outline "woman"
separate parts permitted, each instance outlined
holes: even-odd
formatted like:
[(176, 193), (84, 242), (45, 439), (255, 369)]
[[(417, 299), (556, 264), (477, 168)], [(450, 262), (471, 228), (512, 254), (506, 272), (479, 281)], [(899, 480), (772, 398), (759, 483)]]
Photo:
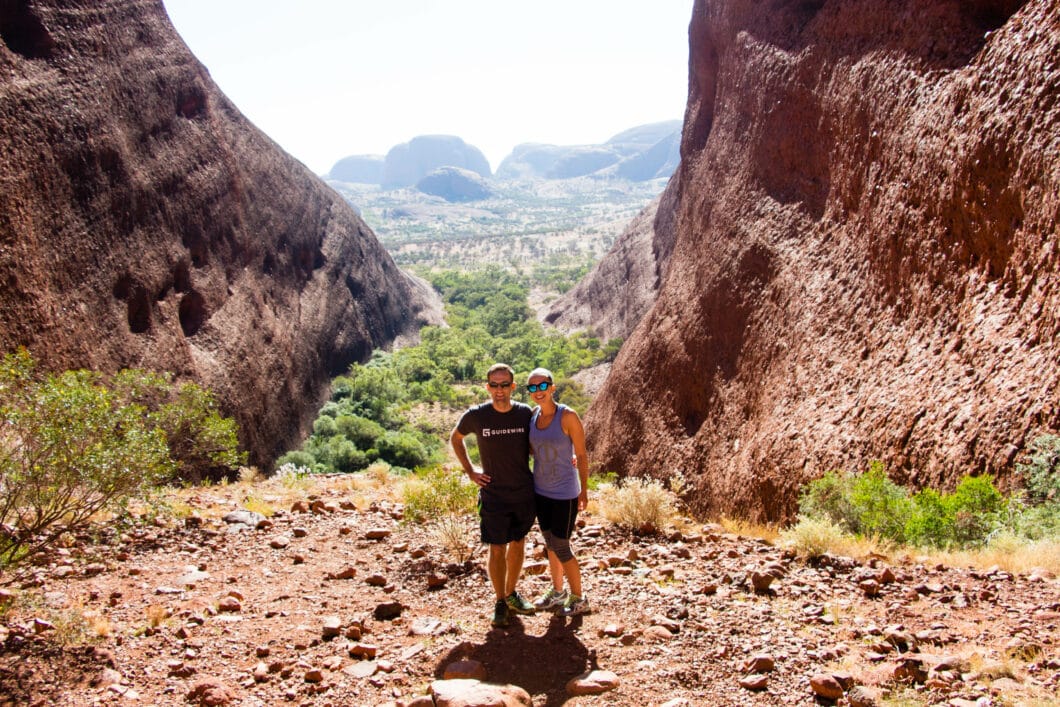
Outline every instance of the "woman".
[[(536, 368), (529, 374), (527, 389), (531, 399), (538, 407), (534, 410), (530, 425), (530, 445), (534, 457), (533, 474), (538, 522), (545, 540), (553, 587), (534, 603), (537, 609), (555, 611), (567, 616), (589, 613), (590, 607), (582, 592), (579, 564), (569, 545), (578, 512), (586, 508), (589, 467), (582, 422), (574, 410), (555, 402), (552, 373), (545, 368)], [(564, 589), (564, 576), (570, 590)]]

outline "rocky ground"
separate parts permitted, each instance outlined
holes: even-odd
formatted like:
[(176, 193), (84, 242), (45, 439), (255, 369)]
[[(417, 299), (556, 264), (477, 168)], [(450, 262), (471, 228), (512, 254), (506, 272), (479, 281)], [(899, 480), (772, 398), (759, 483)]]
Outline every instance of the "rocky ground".
[[(567, 619), (544, 615), (516, 618), (506, 630), (490, 627), (491, 600), (481, 550), (460, 562), (458, 543), (431, 527), (402, 522), (402, 506), (386, 488), (333, 478), (299, 486), (237, 484), (182, 492), (172, 514), (129, 529), (112, 525), (69, 544), (48, 563), (5, 578), (0, 619), (0, 705), (276, 705), (785, 705), (1035, 705), (1056, 704), (1060, 673), (1060, 584), (1045, 571), (1016, 576), (998, 569), (967, 569), (905, 563), (880, 557), (862, 561), (827, 556), (810, 564), (762, 540), (736, 536), (712, 525), (687, 524), (664, 535), (638, 536), (611, 525), (590, 509), (576, 539), (594, 614)], [(547, 585), (539, 544), (528, 559), (521, 591), (536, 597)], [(228, 512), (247, 506), (275, 513), (252, 527), (221, 520)], [(469, 520), (464, 538), (475, 537)]]

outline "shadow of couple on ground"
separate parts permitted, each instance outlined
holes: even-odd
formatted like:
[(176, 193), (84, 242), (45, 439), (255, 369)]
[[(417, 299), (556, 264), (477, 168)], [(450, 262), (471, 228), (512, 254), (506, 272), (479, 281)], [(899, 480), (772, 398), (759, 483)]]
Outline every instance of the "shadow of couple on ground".
[[(562, 705), (570, 698), (566, 691), (567, 682), (572, 678), (598, 668), (595, 651), (589, 651), (581, 641), (577, 632), (582, 626), (582, 616), (567, 618), (561, 616), (540, 614), (527, 617), (513, 615), (507, 628), (491, 628), (481, 644), (465, 642), (454, 648), (442, 657), (434, 672), (440, 680), (448, 664), (467, 659), (478, 661), (485, 667), (486, 682), (517, 685), (535, 697), (541, 695), (546, 697), (545, 705), (551, 707)], [(547, 630), (540, 636), (526, 632), (538, 628), (544, 616), (548, 616)]]

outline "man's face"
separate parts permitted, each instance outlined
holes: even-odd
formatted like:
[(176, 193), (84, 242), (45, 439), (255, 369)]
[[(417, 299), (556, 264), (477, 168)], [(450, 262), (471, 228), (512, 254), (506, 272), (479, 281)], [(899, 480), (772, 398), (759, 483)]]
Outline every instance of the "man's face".
[(513, 380), (506, 371), (500, 370), (489, 375), (487, 383), (487, 389), (494, 405), (502, 407), (510, 405), (513, 388)]

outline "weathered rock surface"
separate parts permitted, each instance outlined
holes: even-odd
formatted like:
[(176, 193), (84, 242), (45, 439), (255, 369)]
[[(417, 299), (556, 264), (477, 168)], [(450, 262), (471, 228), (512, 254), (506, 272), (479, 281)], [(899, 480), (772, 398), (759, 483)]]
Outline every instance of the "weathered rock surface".
[(801, 484), (833, 467), (859, 471), (878, 458), (899, 483), (947, 486), (969, 471), (994, 473), (1005, 483), (1020, 450), (1041, 430), (1060, 427), (1060, 378), (1057, 220), (1060, 203), (1060, 88), (1056, 57), (1060, 56), (1060, 2), (918, 3), (863, 0), (847, 3), (782, 3), (765, 12), (747, 0), (696, 3), (690, 28), (690, 93), (675, 189), (676, 242), (655, 304), (626, 343), (586, 420), (591, 457), (601, 468), (635, 474), (681, 472), (694, 479), (693, 503), (701, 510), (773, 520), (791, 518)]
[(484, 177), (491, 177), (490, 165), (479, 149), (466, 143), (459, 137), (447, 135), (425, 135), (416, 137), (408, 142), (395, 146), (388, 151), (384, 163), (382, 186), (389, 188), (411, 186), (438, 168), (447, 166), (465, 169)]
[(87, 367), (107, 371), (133, 366), (172, 371), (181, 379), (194, 379), (216, 391), (226, 414), (236, 417), (252, 463), (265, 466), (310, 423), (331, 376), (400, 336), (415, 333), (421, 321), (438, 321), (437, 301), (425, 284), (401, 273), (364, 223), (341, 198), (260, 132), (224, 97), (172, 28), (161, 3), (43, 1), (0, 5), (0, 149), (4, 166), (0, 201), (0, 348), (27, 347), (47, 369)]

